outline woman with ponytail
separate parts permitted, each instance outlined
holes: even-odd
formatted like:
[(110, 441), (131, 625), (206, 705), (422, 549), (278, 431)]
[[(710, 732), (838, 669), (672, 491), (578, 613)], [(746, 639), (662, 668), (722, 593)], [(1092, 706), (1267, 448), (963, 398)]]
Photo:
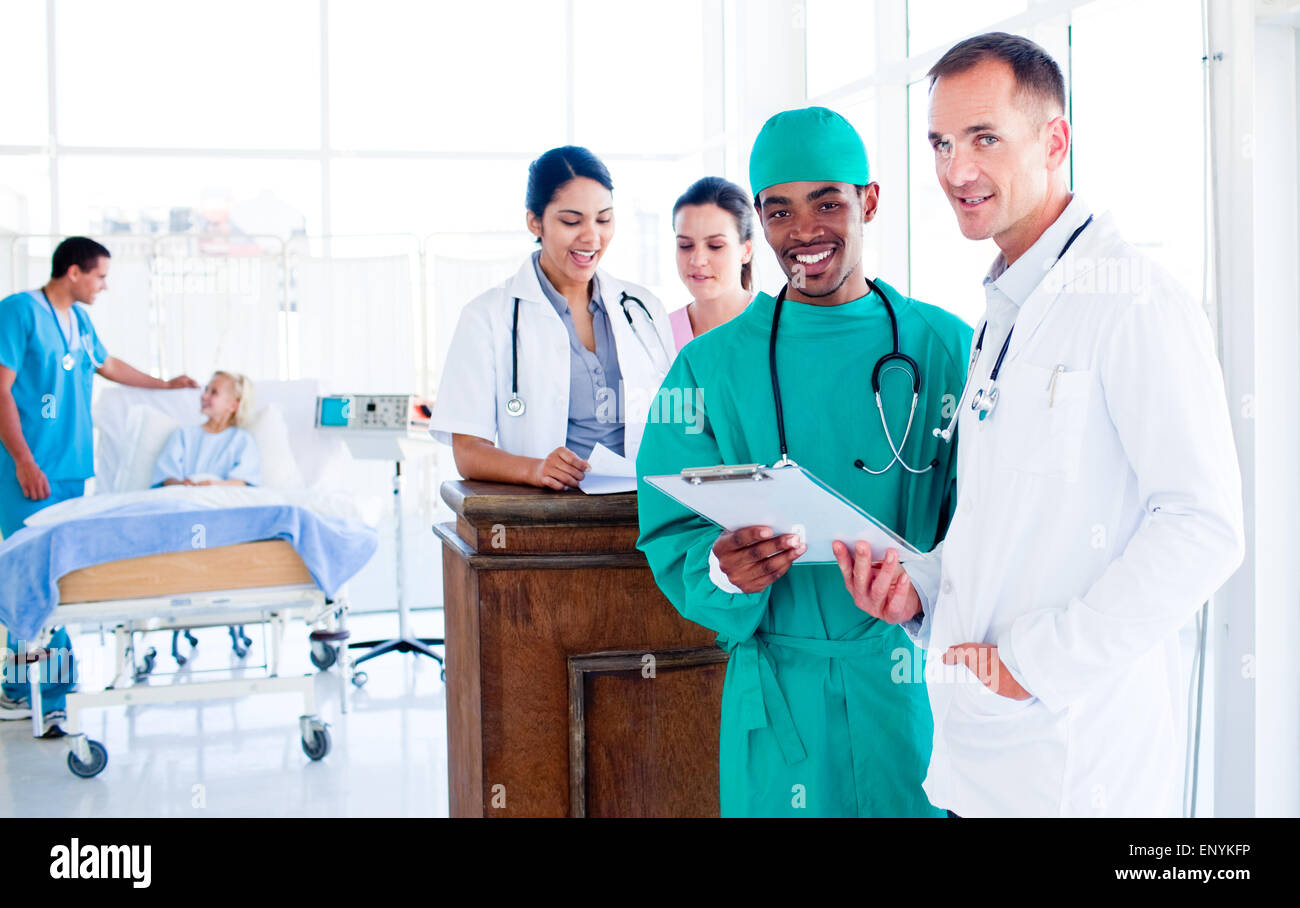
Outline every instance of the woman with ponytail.
[(679, 277), (692, 296), (691, 303), (670, 314), (670, 323), (678, 350), (694, 338), (738, 315), (747, 307), (755, 292), (752, 270), (754, 209), (747, 193), (738, 185), (716, 176), (702, 178), (690, 186), (673, 207), (673, 222), (676, 238)]

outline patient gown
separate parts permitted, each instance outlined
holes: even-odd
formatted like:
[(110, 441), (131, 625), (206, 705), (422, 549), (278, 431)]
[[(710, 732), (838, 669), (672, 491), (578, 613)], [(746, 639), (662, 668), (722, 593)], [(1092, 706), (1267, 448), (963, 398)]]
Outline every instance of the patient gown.
[[(931, 748), (932, 723), (920, 652), (900, 628), (874, 619), (853, 605), (837, 564), (797, 565), (760, 594), (726, 593), (710, 579), (709, 553), (721, 530), (648, 484), (643, 477), (720, 464), (774, 463), (780, 457), (768, 353), (774, 298), (760, 293), (742, 315), (690, 342), (678, 356), (652, 410), (637, 462), (641, 551), (645, 552), (660, 589), (684, 617), (718, 632), (718, 644), (729, 652), (721, 710), (720, 799), (723, 816), (940, 816), (921, 790)], [(932, 435), (932, 428), (947, 424), (964, 381), (972, 329), (941, 309), (901, 297), (879, 280), (898, 317), (901, 350), (918, 363), (921, 386), (911, 431), (902, 443), (912, 398), (911, 376), (893, 368), (882, 372), (882, 401), (892, 436), (907, 463), (919, 469), (937, 459), (935, 468), (916, 476), (896, 465), (875, 477), (854, 466), (858, 458), (875, 471), (890, 463), (891, 453), (871, 389), (872, 366), (893, 347), (888, 313), (875, 294), (839, 306), (825, 307), (786, 300), (780, 317), (777, 358), (790, 458), (926, 552), (941, 539), (955, 503), (956, 449)]]
[(251, 434), (243, 429), (232, 426), (218, 433), (207, 433), (201, 425), (180, 428), (173, 433), (162, 452), (152, 474), (152, 485), (157, 486), (167, 479), (233, 479), (242, 480), (251, 486), (261, 485), (260, 461), (257, 446)]

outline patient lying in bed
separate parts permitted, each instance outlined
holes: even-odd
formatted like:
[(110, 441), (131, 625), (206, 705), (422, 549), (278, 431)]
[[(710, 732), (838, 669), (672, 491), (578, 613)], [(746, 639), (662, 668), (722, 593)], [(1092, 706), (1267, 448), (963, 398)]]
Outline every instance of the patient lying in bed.
[(154, 468), (152, 482), (153, 487), (172, 485), (201, 486), (212, 485), (255, 486), (261, 484), (260, 463), (256, 442), (244, 426), (247, 417), (252, 415), (252, 384), (244, 375), (222, 371), (214, 373), (201, 394), (201, 410), (208, 420), (202, 425), (179, 428), (171, 435)]

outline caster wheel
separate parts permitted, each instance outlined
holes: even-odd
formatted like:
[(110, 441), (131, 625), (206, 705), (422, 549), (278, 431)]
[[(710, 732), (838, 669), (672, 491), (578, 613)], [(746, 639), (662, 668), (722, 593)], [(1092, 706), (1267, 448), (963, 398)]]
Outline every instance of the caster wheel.
[(368, 680), (368, 675), (363, 671), (359, 672), (355, 672), (352, 677), (352, 682), (355, 687), (359, 688), (365, 685)]
[(179, 654), (175, 656), (175, 660), (178, 666), (184, 666), (188, 661), (186, 657)]
[(445, 669), (440, 670), (440, 679), (444, 684), (446, 681), (446, 674)]
[(331, 748), (331, 739), (327, 728), (323, 727), (313, 728), (311, 737), (302, 738), (302, 747), (305, 754), (313, 761), (318, 761), (324, 758), (329, 752)]
[(150, 647), (148, 651), (144, 654), (142, 667), (135, 673), (135, 680), (138, 682), (143, 681), (154, 669), (157, 657), (157, 653), (155, 647)]
[(337, 662), (338, 656), (338, 647), (314, 642), (311, 645), (310, 660), (315, 667), (322, 671), (327, 670)]
[[(89, 740), (88, 744), (91, 754), (90, 762), (84, 763), (78, 759), (75, 753), (69, 752), (67, 760), (68, 767), (73, 774), (82, 778), (91, 778), (103, 771), (107, 763), (107, 753), (104, 745), (97, 741)], [(328, 750), (328, 738), (326, 745)]]
[(186, 639), (192, 647), (197, 647), (199, 640), (192, 632), (187, 630), (183, 633)]

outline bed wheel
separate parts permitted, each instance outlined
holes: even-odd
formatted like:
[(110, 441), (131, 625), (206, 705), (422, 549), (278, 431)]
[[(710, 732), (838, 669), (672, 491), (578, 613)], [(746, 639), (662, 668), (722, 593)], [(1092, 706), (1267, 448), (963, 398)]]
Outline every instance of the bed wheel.
[[(174, 660), (178, 666), (183, 666), (188, 662), (187, 657), (181, 654), (179, 648), (179, 640), (182, 633), (178, 630), (173, 632), (171, 651)], [(189, 637), (188, 631), (186, 632), (187, 640)]]
[(232, 649), (236, 656), (241, 659), (247, 656), (248, 651), (247, 646), (251, 644), (251, 640), (243, 637), (241, 628), (230, 626), (229, 633), (232, 643)]
[(337, 662), (338, 656), (338, 647), (312, 640), (311, 645), (310, 660), (315, 667), (322, 671), (327, 670)]
[(368, 680), (368, 675), (363, 671), (353, 672), (352, 679), (353, 685), (359, 688), (365, 685)]
[(305, 754), (313, 761), (318, 761), (322, 759), (331, 751), (331, 739), (327, 728), (324, 723), (312, 722), (310, 734), (302, 736), (302, 747)]
[(92, 778), (102, 772), (107, 763), (107, 755), (106, 748), (99, 741), (87, 740), (87, 745), (90, 752), (90, 761), (84, 764), (77, 756), (75, 752), (68, 752), (67, 763), (70, 771), (75, 775), (82, 778)]
[(135, 680), (137, 683), (143, 681), (154, 669), (157, 657), (157, 653), (156, 648), (151, 647), (143, 654), (143, 666), (135, 673)]

